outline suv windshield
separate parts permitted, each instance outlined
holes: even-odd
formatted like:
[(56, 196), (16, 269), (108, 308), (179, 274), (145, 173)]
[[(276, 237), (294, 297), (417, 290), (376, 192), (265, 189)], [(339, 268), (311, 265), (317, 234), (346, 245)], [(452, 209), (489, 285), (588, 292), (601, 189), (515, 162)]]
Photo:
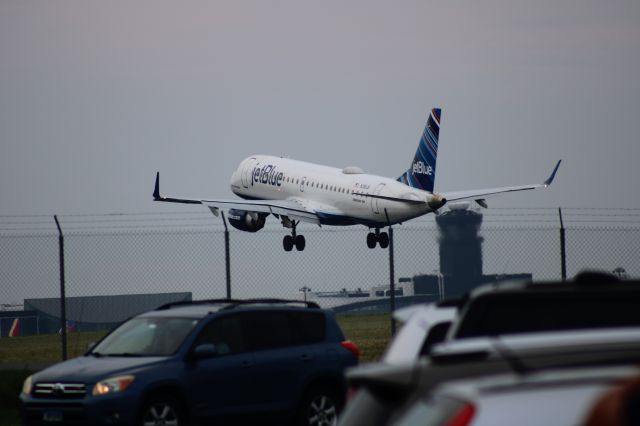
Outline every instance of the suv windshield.
[(176, 352), (186, 337), (198, 322), (198, 320), (185, 318), (163, 318), (134, 318), (122, 324), (91, 350), (91, 354), (98, 356), (167, 356)]

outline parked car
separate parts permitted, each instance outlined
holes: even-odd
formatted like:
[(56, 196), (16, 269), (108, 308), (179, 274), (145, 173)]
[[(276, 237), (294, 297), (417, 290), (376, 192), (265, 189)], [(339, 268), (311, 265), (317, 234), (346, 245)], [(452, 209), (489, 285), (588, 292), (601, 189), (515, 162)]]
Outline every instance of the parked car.
[(302, 425), (332, 424), (343, 405), (346, 389), (344, 369), (357, 363), (358, 347), (346, 340), (332, 312), (318, 308), (318, 304), (270, 300), (224, 300), (172, 303), (129, 319), (106, 336), (83, 356), (56, 365), (34, 374), (26, 380), (21, 395), (23, 424), (28, 425), (55, 424), (102, 425), (181, 425), (202, 420), (210, 421), (283, 422)]
[(387, 348), (380, 362), (398, 364), (413, 361), (422, 356), (428, 355), (434, 345), (445, 340), (485, 336), (590, 328), (640, 325), (640, 313), (633, 309), (640, 301), (640, 284), (633, 282), (621, 282), (618, 277), (603, 273), (586, 272), (578, 275), (572, 282), (533, 283), (526, 281), (514, 281), (483, 285), (464, 298), (423, 305), (414, 305), (394, 312), (394, 318), (404, 324)]
[(509, 372), (520, 374), (529, 374), (540, 371), (581, 366), (627, 364), (640, 360), (640, 327), (632, 328), (619, 328), (552, 332), (462, 339), (448, 341), (433, 348), (431, 354), (416, 361), (398, 365), (383, 363), (368, 364), (348, 371), (347, 375), (350, 385), (358, 389), (339, 419), (339, 426), (380, 426), (392, 424), (398, 415), (440, 384), (455, 380), (473, 378)]
[[(549, 351), (557, 342), (545, 340), (544, 333), (577, 330), (607, 329), (619, 327), (640, 327), (640, 311), (635, 308), (640, 304), (640, 282), (622, 281), (617, 277), (606, 273), (586, 272), (577, 275), (571, 282), (532, 283), (519, 281), (485, 285), (476, 289), (464, 298), (448, 304), (459, 308), (445, 332), (441, 331), (418, 351), (411, 350), (404, 365), (391, 365), (383, 359), (383, 363), (361, 366), (347, 373), (353, 396), (339, 423), (343, 425), (384, 425), (391, 415), (415, 396), (416, 386), (425, 391), (444, 381), (478, 375), (495, 373), (517, 366), (517, 358), (509, 358), (509, 350), (498, 356), (502, 361), (487, 364), (484, 358), (488, 354), (480, 342), (490, 337), (524, 334), (532, 336), (541, 332), (540, 348), (542, 352)], [(438, 340), (452, 344), (451, 353), (445, 356), (433, 356)], [(551, 366), (566, 363), (565, 354), (561, 353), (544, 362)], [(362, 423), (358, 413), (377, 413), (372, 423)], [(430, 332), (430, 327), (422, 327), (422, 333), (415, 334), (415, 338), (424, 341)], [(401, 341), (393, 340), (387, 352), (395, 351)], [(508, 365), (509, 359), (516, 361), (512, 367)]]
[(640, 326), (640, 312), (632, 308), (640, 302), (640, 286), (638, 282), (623, 282), (616, 276), (604, 273), (587, 272), (579, 274), (573, 281), (564, 283), (558, 282), (536, 283), (522, 280), (490, 284), (479, 287), (465, 297), (424, 305), (414, 305), (394, 312), (394, 318), (404, 324), (386, 349), (381, 362), (399, 364), (412, 361), (429, 354), (433, 346), (442, 341), (474, 337), (551, 331), (624, 326)]
[(617, 366), (613, 367), (595, 367), (536, 372), (525, 375), (514, 373), (475, 379), (449, 382), (438, 387), (412, 404), (391, 423), (397, 426), (445, 426), (449, 425), (464, 426), (535, 425), (561, 426), (583, 424), (589, 415), (593, 404), (600, 395), (616, 387), (620, 382), (640, 373), (640, 369), (635, 366)]
[(508, 282), (481, 286), (470, 293), (467, 300), (461, 305), (458, 317), (452, 324), (446, 336), (446, 340), (476, 337), (554, 331), (619, 327), (640, 326), (640, 312), (637, 308), (640, 304), (640, 281), (622, 281), (617, 277), (606, 273), (584, 272), (576, 276), (574, 280), (566, 282)]

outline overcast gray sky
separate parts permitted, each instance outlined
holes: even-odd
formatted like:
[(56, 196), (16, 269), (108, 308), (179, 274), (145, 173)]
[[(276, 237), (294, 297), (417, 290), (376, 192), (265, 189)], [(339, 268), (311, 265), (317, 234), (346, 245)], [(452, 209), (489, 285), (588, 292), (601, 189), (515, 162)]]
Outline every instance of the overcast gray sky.
[(640, 136), (640, 2), (586, 0), (492, 1), (227, 1), (16, 1), (0, 0), (0, 215), (175, 211), (186, 207), (153, 204), (151, 195), (155, 171), (161, 171), (163, 192), (169, 195), (231, 198), (228, 179), (239, 161), (250, 154), (273, 154), (338, 166), (357, 165), (369, 172), (396, 178), (409, 166), (430, 107), (443, 107), (436, 189), (457, 190), (543, 181), (559, 157), (564, 160), (553, 188), (533, 194), (513, 194), (491, 201), (494, 206), (640, 207)]

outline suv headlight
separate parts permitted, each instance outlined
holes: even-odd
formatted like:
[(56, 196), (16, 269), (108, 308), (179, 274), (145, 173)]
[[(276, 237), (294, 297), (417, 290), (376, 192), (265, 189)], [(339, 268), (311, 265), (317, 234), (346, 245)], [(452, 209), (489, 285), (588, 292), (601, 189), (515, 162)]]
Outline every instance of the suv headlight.
[(94, 387), (92, 391), (92, 395), (96, 396), (119, 392), (125, 390), (134, 380), (134, 375), (125, 375), (123, 376), (112, 377), (101, 381), (97, 383)]
[(31, 393), (32, 387), (32, 374), (25, 379), (25, 380), (23, 384), (22, 391), (23, 394), (28, 395)]

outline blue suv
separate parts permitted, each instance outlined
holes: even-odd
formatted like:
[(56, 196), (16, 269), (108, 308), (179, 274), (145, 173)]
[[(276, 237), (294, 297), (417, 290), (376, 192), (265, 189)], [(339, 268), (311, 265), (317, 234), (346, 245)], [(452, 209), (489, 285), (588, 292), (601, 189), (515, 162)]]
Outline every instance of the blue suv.
[(50, 367), (26, 379), (21, 396), (23, 425), (180, 425), (231, 421), (305, 425), (333, 425), (345, 400), (346, 386), (343, 371), (358, 362), (358, 347), (345, 338), (332, 312), (322, 309), (316, 304), (267, 299), (241, 300), (222, 300), (172, 303), (129, 319), (107, 335), (83, 356)]

